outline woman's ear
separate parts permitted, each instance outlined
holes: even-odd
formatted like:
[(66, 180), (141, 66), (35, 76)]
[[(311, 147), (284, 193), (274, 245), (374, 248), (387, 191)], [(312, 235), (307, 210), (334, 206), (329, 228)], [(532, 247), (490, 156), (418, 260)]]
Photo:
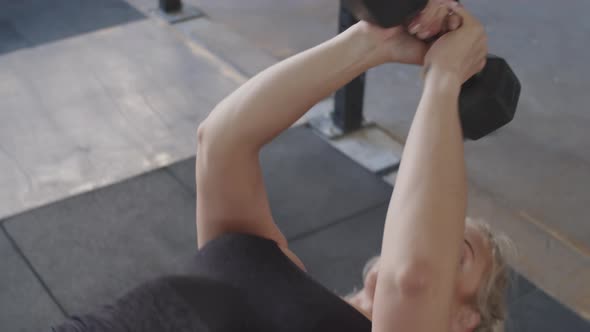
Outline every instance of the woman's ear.
[(468, 306), (465, 310), (465, 314), (463, 323), (464, 327), (464, 331), (473, 331), (480, 324), (481, 318), (480, 314), (472, 308)]
[(374, 300), (377, 282), (378, 275), (378, 271), (376, 267), (372, 267), (368, 272), (365, 277), (364, 282), (364, 290), (366, 294), (371, 301)]
[(481, 321), (481, 317), (479, 313), (470, 306), (464, 305), (460, 310), (455, 318), (453, 331), (458, 332), (470, 332), (474, 331)]

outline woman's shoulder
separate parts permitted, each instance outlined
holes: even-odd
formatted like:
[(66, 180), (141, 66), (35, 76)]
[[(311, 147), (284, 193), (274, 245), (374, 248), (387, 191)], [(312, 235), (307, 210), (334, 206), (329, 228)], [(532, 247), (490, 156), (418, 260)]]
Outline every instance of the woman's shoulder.
[[(210, 241), (198, 251), (198, 256), (216, 256), (220, 259), (224, 256), (233, 255), (230, 257), (240, 257), (244, 259), (264, 258), (273, 260), (278, 263), (286, 258), (291, 263), (296, 265), (300, 270), (306, 271), (303, 262), (288, 247), (279, 245), (278, 243), (271, 239), (252, 234), (231, 232), (233, 233), (226, 233)], [(250, 256), (256, 255), (255, 258)]]
[(278, 247), (278, 244), (273, 240), (256, 235), (234, 232), (227, 232), (207, 242), (203, 247), (199, 249), (198, 253), (222, 249), (238, 249), (258, 247), (270, 248), (271, 247)]

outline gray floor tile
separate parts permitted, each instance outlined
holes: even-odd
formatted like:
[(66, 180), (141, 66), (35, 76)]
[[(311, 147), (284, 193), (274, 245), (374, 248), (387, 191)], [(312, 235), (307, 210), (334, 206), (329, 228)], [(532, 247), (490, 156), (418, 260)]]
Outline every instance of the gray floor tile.
[(6, 238), (4, 233), (0, 231), (0, 326), (3, 331), (18, 331), (23, 332), (44, 330), (50, 325), (58, 323), (64, 318), (58, 306), (52, 300), (23, 259), (15, 250), (10, 241)]
[(538, 290), (538, 288), (528, 280), (519, 274), (514, 271), (511, 271), (510, 282), (509, 287), (507, 291), (507, 303), (510, 304), (516, 303), (518, 301), (522, 298)]
[[(346, 216), (383, 203), (389, 200), (392, 188), (378, 177), (363, 168), (333, 148), (306, 127), (296, 127), (287, 131), (262, 150), (261, 157), (261, 164), (271, 207), (276, 222), (288, 238), (314, 230)], [(188, 187), (195, 189), (194, 170), (194, 160), (189, 160), (169, 167), (171, 171)]]
[(226, 61), (231, 63), (247, 76), (250, 77), (276, 63), (276, 59), (254, 45), (247, 40), (231, 30), (223, 24), (206, 19), (200, 19), (196, 20), (190, 20), (174, 26), (181, 31), (188, 37), (204, 45), (214, 53)]
[[(174, 34), (149, 20), (141, 20), (133, 23), (3, 55), (0, 60), (0, 150), (0, 218), (78, 193), (109, 184), (183, 159), (195, 153), (196, 128), (217, 103), (237, 86), (236, 82), (222, 73), (219, 64), (192, 52)], [(140, 49), (149, 49), (149, 52), (136, 52)]]
[(344, 296), (362, 285), (362, 270), (368, 260), (380, 252), (383, 230), (387, 208), (387, 203), (378, 207), (344, 220), (340, 223), (322, 231), (291, 241), (290, 247), (304, 263), (309, 273), (324, 285), (338, 294)]
[(194, 207), (194, 197), (166, 172), (156, 171), (126, 181), (122, 183), (46, 206), (9, 219), (4, 225), (69, 314), (84, 312), (111, 301), (139, 283), (157, 276), (176, 273), (184, 270), (184, 265), (196, 250), (196, 237)]
[(10, 22), (4, 19), (0, 19), (0, 54), (14, 50), (26, 47), (30, 44), (14, 27)]
[(196, 194), (195, 166), (196, 157), (192, 157), (181, 161), (169, 166), (167, 169), (179, 181), (189, 190)]
[(195, 4), (216, 21), (225, 24), (251, 41), (253, 45), (278, 58), (285, 58), (296, 52), (315, 46), (318, 42), (333, 36), (337, 29), (338, 11), (338, 1), (327, 0), (305, 1), (283, 1), (261, 0), (250, 1), (228, 0), (185, 0), (189, 3)]
[(470, 176), (477, 185), (484, 188), (495, 197), (506, 202), (520, 213), (524, 212), (546, 228), (557, 234), (568, 243), (588, 248), (590, 241), (590, 227), (586, 227), (589, 213), (590, 197), (588, 190), (590, 186), (590, 164), (564, 151), (556, 151), (547, 145), (536, 142), (514, 128), (508, 128), (501, 133), (484, 141), (469, 144), (466, 150), (467, 164)]
[(522, 298), (510, 306), (509, 311), (509, 317), (505, 324), (506, 332), (553, 332), (557, 331), (586, 332), (590, 331), (590, 322), (584, 320), (572, 312), (544, 293), (538, 290)]
[(310, 129), (305, 127), (297, 127), (286, 132), (266, 147), (261, 154), (261, 163), (272, 211), (276, 221), (288, 238), (293, 237), (368, 208), (378, 206), (389, 200), (392, 188), (378, 177), (357, 164), (325, 142)]

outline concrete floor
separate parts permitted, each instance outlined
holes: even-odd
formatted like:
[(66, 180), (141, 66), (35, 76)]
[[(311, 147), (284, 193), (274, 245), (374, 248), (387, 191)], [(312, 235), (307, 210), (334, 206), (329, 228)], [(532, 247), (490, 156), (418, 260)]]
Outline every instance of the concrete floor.
[[(586, 316), (590, 317), (590, 228), (590, 138), (590, 121), (588, 87), (590, 48), (586, 43), (590, 30), (590, 24), (586, 17), (590, 4), (581, 0), (569, 1), (566, 6), (561, 3), (547, 0), (514, 2), (506, 0), (494, 1), (473, 0), (464, 2), (484, 23), (490, 35), (490, 51), (507, 58), (521, 80), (523, 87), (519, 109), (515, 121), (498, 133), (481, 141), (467, 143), (466, 151), (471, 189), (470, 213), (487, 219), (509, 233), (519, 243), (520, 255), (518, 267), (530, 278)], [(273, 56), (283, 58), (322, 42), (336, 33), (338, 1), (272, 0), (243, 1), (231, 0), (186, 0), (201, 8), (216, 21), (224, 24)], [(392, 64), (370, 71), (367, 79), (366, 114), (402, 142), (406, 135), (420, 94), (418, 69)], [(572, 281), (567, 285), (562, 284), (564, 280)]]
[[(0, 218), (8, 216), (71, 195), (94, 189), (195, 154), (196, 127), (214, 106), (240, 83), (241, 76), (196, 45), (186, 44), (176, 31), (157, 24), (121, 0), (109, 0), (104, 2), (60, 0), (55, 6), (44, 6), (42, 2), (24, 2), (5, 7), (0, 15), (0, 26), (7, 28), (0, 35), (0, 168)], [(78, 4), (72, 8), (66, 4)]]

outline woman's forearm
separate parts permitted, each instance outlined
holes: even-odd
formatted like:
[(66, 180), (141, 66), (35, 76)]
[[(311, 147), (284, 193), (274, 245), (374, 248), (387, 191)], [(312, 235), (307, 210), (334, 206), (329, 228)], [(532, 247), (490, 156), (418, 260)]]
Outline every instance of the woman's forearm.
[(391, 257), (383, 261), (394, 266), (405, 266), (406, 264), (396, 264), (395, 261), (413, 259), (443, 267), (455, 268), (462, 239), (466, 206), (466, 178), (462, 135), (458, 111), (458, 97), (460, 90), (460, 84), (452, 75), (429, 73), (422, 97), (407, 140), (389, 209), (384, 234), (383, 254)]
[[(404, 322), (411, 322), (414, 331), (437, 331), (447, 324), (444, 308), (449, 308), (455, 274), (458, 268), (460, 250), (462, 242), (466, 204), (466, 179), (462, 135), (458, 112), (459, 80), (449, 75), (430, 72), (428, 76), (421, 101), (411, 127), (404, 151), (401, 164), (386, 220), (380, 264), (380, 272), (375, 301), (374, 321), (384, 325), (378, 330), (385, 330), (385, 326), (406, 326)], [(417, 307), (423, 315), (429, 319), (417, 319)], [(390, 315), (393, 308), (398, 315)]]
[(371, 67), (379, 64), (371, 54), (371, 46), (357, 25), (353, 27), (325, 43), (283, 61), (258, 74), (220, 103), (213, 111), (205, 122), (204, 134), (210, 137), (217, 147), (237, 148), (242, 149), (259, 148), (290, 126), (314, 105)]
[[(400, 168), (388, 212), (384, 232), (380, 270), (386, 280), (421, 281), (421, 285), (411, 284), (412, 288), (425, 286), (438, 292), (452, 292), (452, 285), (459, 262), (459, 254), (463, 236), (467, 198), (466, 194), (467, 190), (463, 149), (463, 141), (458, 110), (458, 98), (461, 84), (453, 75), (430, 72), (428, 76), (420, 104), (416, 113), (404, 151)], [(440, 296), (441, 302), (451, 297)], [(432, 304), (436, 301), (426, 302)]]

